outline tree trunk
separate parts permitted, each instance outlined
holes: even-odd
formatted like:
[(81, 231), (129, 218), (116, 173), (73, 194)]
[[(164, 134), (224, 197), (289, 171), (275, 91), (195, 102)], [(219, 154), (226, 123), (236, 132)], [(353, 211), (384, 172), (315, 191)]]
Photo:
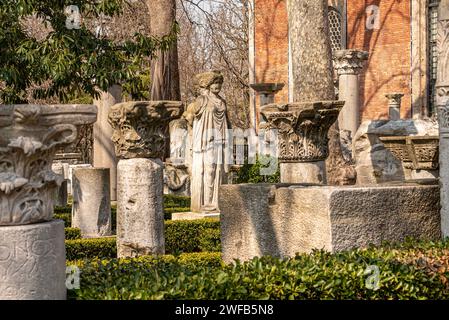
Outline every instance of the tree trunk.
[[(151, 68), (152, 79), (151, 90), (151, 100), (181, 100), (178, 61), (177, 41), (171, 45), (170, 50), (157, 52), (157, 57), (152, 61)], [(147, 4), (149, 8), (150, 16), (150, 29), (151, 35), (159, 38), (170, 34), (176, 21), (176, 0), (147, 0)]]

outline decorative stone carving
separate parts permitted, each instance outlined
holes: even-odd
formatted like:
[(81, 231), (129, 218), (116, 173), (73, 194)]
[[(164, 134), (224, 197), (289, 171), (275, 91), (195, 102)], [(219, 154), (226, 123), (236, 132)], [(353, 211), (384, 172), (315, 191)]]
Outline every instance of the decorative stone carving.
[(449, 68), (449, 4), (446, 0), (442, 0), (439, 5), (438, 24), (438, 35), (437, 39), (438, 61), (437, 75), (436, 92), (436, 102), (437, 106), (444, 106), (448, 104), (449, 98), (449, 76), (448, 72)]
[(52, 219), (53, 211), (54, 196), (56, 189), (63, 182), (63, 177), (56, 174), (51, 170), (53, 157), (59, 148), (74, 142), (77, 137), (77, 126), (95, 122), (96, 116), (96, 107), (88, 105), (1, 105), (0, 110), (0, 225), (21, 225), (48, 221)]
[(190, 188), (190, 174), (187, 166), (180, 164), (181, 165), (176, 165), (166, 161), (164, 171), (164, 194), (172, 194), (186, 196), (190, 196), (191, 191)]
[(368, 60), (369, 52), (352, 49), (348, 49), (346, 50), (338, 50), (333, 53), (334, 68), (336, 69), (338, 75), (359, 75), (364, 66), (364, 61)]
[(281, 163), (295, 162), (308, 162), (323, 161), (329, 156), (328, 140), (328, 130), (337, 119), (344, 102), (338, 101), (322, 101), (324, 102), (304, 103), (295, 103), (283, 105), (268, 105), (262, 108), (262, 114), (268, 123), (268, 129), (277, 129), (279, 142), (278, 147), (278, 158)]
[(112, 140), (115, 145), (116, 156), (121, 159), (144, 158), (163, 158), (165, 154), (166, 142), (166, 133), (170, 121), (180, 117), (183, 111), (183, 103), (175, 101), (146, 101), (142, 102), (125, 102), (112, 106), (109, 115), (109, 122), (114, 130)]
[(424, 136), (399, 136), (395, 137), (379, 137), (379, 138), (387, 149), (397, 158), (402, 161), (404, 168), (414, 170), (437, 170), (439, 165), (438, 163), (439, 151), (439, 136), (434, 136), (430, 137)]

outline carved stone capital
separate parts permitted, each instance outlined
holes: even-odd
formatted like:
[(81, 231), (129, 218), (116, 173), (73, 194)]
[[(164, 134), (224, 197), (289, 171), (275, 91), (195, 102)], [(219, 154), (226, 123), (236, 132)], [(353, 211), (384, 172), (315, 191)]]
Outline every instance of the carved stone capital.
[(339, 75), (358, 75), (361, 71), (363, 69), (364, 63), (368, 58), (369, 54), (365, 51), (356, 50), (352, 49), (346, 50), (339, 50), (335, 52), (333, 57), (334, 63), (334, 67)]
[(144, 101), (142, 102), (128, 102), (117, 104), (111, 107), (109, 114), (109, 122), (114, 130), (112, 140), (115, 145), (115, 150), (117, 157), (121, 159), (144, 158), (162, 158), (165, 153), (169, 122), (173, 120), (181, 117), (184, 107), (182, 102), (172, 101)]
[(402, 99), (404, 95), (405, 94), (399, 93), (389, 93), (391, 94), (386, 94), (385, 97), (390, 101), (388, 102), (390, 106), (395, 106), (399, 107), (401, 104)]
[(439, 106), (437, 110), (437, 118), (438, 116), (439, 127), (440, 133), (449, 133), (449, 106)]
[(0, 225), (22, 225), (52, 220), (53, 213), (53, 199), (56, 187), (62, 183), (63, 177), (56, 174), (51, 170), (53, 157), (58, 149), (74, 142), (77, 137), (77, 127), (95, 122), (97, 111), (96, 106), (88, 105), (0, 105)]
[(267, 123), (267, 129), (278, 129), (278, 156), (279, 162), (284, 163), (310, 162), (323, 161), (329, 156), (328, 140), (328, 133), (329, 129), (337, 119), (340, 112), (345, 102), (339, 101), (321, 101), (323, 102), (299, 103), (293, 103), (284, 105), (278, 104), (273, 104), (263, 107), (261, 112)]

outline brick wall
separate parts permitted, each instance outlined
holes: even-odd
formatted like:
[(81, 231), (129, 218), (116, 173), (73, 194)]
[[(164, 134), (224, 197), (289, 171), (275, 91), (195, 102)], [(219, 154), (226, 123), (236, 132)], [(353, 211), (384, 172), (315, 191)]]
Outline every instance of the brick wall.
[[(366, 68), (361, 77), (361, 84), (360, 88), (362, 105), (362, 119), (379, 119), (388, 117), (388, 101), (384, 95), (393, 92), (400, 92), (405, 94), (402, 104), (402, 117), (411, 117), (411, 61), (411, 47), (410, 0), (349, 0), (347, 5), (348, 47), (368, 51), (370, 55)], [(366, 28), (366, 8), (371, 5), (379, 6), (380, 30), (374, 29), (370, 30)]]
[[(362, 120), (387, 118), (388, 114), (388, 102), (384, 95), (393, 92), (401, 92), (405, 94), (402, 105), (402, 117), (411, 117), (411, 37), (410, 14), (410, 0), (347, 0), (347, 6), (348, 48), (362, 49), (370, 53), (369, 60), (361, 78), (360, 93), (361, 91)], [(276, 102), (288, 101), (288, 26), (286, 4), (286, 0), (255, 0), (255, 50), (256, 82), (285, 82), (285, 87), (277, 96)], [(378, 5), (380, 14), (380, 30), (367, 30), (366, 25), (366, 8), (371, 5)]]
[(276, 102), (288, 102), (288, 65), (289, 61), (288, 54), (288, 26), (286, 4), (286, 0), (255, 0), (255, 57), (256, 79), (256, 83), (285, 83), (284, 89), (276, 95)]

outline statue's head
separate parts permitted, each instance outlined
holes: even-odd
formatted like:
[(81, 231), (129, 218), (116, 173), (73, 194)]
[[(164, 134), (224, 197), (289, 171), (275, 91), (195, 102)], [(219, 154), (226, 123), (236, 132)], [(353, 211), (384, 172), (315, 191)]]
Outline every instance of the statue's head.
[(209, 90), (213, 93), (217, 94), (221, 91), (224, 80), (224, 78), (220, 71), (211, 71), (209, 72), (205, 72), (197, 75), (195, 78), (196, 85), (200, 94), (205, 90)]

